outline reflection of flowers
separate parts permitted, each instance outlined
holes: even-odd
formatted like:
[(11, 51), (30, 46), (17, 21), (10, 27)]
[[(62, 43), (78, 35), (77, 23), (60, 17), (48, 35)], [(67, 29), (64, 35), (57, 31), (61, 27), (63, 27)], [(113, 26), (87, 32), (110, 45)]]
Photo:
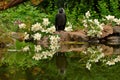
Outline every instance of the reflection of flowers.
[(59, 48), (59, 42), (60, 38), (57, 34), (57, 36), (50, 36), (50, 49), (54, 51)]
[(40, 33), (37, 33), (33, 35), (34, 40), (40, 40), (42, 36)]
[(89, 71), (91, 69), (92, 63), (96, 63), (100, 61), (101, 62), (105, 65), (110, 65), (108, 66), (115, 65), (115, 63), (119, 62), (120, 60), (120, 56), (119, 55), (109, 56), (105, 56), (103, 52), (103, 50), (101, 46), (96, 46), (98, 47), (95, 46), (94, 46), (87, 48), (87, 50), (82, 52), (86, 54), (84, 55), (88, 55), (88, 59), (86, 65), (86, 67)]
[(35, 53), (35, 54), (32, 58), (36, 60), (40, 60), (41, 58), (41, 54), (37, 53)]
[[(34, 51), (35, 54), (34, 54), (32, 58), (35, 60), (47, 59), (48, 58), (52, 57), (56, 52), (59, 48), (60, 45), (59, 44), (60, 37), (57, 35), (53, 35), (49, 36), (50, 38), (50, 43), (49, 48), (46, 48), (48, 50), (43, 50), (44, 48), (43, 48), (39, 45), (34, 45), (34, 48), (33, 47), (33, 46), (26, 46), (21, 50), (25, 52), (30, 51)], [(29, 50), (31, 49), (35, 49), (33, 50)]]
[(56, 53), (55, 52), (49, 51), (44, 51), (41, 53), (35, 53), (35, 54), (32, 58), (35, 60), (47, 59), (49, 57), (54, 57), (52, 56)]
[(87, 67), (90, 71), (91, 65), (91, 63), (95, 62), (95, 63), (99, 61), (100, 59), (104, 57), (104, 53), (102, 53), (102, 48), (98, 47), (100, 46), (96, 47), (92, 46), (93, 47), (89, 47), (86, 51), (83, 52), (86, 53), (90, 54), (90, 57), (87, 63), (86, 64), (86, 69)]
[(52, 57), (56, 51), (57, 50), (59, 49), (59, 38), (60, 40), (59, 36), (50, 36), (50, 43), (49, 50), (45, 51), (42, 51), (41, 47), (40, 46), (40, 45), (35, 46), (35, 52), (38, 52), (36, 53), (35, 54), (35, 56), (34, 54), (33, 59), (38, 60), (43, 59), (47, 59), (48, 57)]
[(24, 40), (28, 40), (29, 39), (29, 35), (26, 31), (25, 34)]
[(35, 48), (35, 52), (38, 52), (42, 50), (42, 49), (40, 45), (36, 45)]
[(115, 65), (115, 63), (120, 61), (120, 56), (117, 56), (116, 58), (106, 62), (107, 65)]
[(88, 62), (86, 63), (86, 67), (89, 71), (91, 67), (91, 64)]
[(29, 47), (30, 46), (26, 46), (21, 50), (25, 52), (26, 52), (30, 50)]

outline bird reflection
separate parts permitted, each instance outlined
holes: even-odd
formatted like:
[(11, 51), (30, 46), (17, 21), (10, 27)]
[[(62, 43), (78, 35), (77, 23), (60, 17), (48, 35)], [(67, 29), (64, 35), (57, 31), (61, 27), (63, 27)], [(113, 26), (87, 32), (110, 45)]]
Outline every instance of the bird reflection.
[(64, 52), (56, 52), (54, 56), (56, 63), (56, 65), (58, 69), (60, 74), (65, 74), (67, 66), (67, 60), (66, 56)]

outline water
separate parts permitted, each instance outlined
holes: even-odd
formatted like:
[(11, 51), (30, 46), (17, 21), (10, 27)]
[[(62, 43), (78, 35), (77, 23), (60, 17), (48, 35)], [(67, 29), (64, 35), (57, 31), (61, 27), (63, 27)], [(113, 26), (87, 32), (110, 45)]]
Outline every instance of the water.
[(119, 58), (120, 52), (120, 46), (114, 46), (99, 44), (93, 45), (87, 44), (81, 45), (83, 44), (62, 44), (60, 50), (58, 50), (50, 57), (40, 58), (40, 60), (36, 60), (33, 58), (34, 54), (30, 52), (22, 52), (18, 51), (4, 52), (7, 50), (3, 49), (0, 49), (0, 80), (119, 80), (120, 76), (120, 68), (119, 70), (120, 64), (120, 56)]

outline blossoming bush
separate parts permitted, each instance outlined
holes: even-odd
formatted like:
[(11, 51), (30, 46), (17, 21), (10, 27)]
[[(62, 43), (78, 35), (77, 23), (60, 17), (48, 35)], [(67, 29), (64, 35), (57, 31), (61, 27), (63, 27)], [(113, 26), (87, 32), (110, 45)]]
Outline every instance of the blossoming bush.
[(114, 18), (116, 17), (111, 15), (105, 16), (105, 17), (100, 20), (102, 21), (100, 21), (97, 19), (91, 19), (91, 15), (89, 11), (88, 10), (85, 14), (83, 22), (84, 29), (87, 30), (87, 36), (94, 37), (99, 37), (100, 38), (102, 34), (102, 32), (104, 25), (111, 25), (113, 27), (117, 25), (118, 27), (120, 24), (120, 19), (118, 18)]
[[(19, 29), (19, 31), (23, 32), (24, 34), (24, 41), (29, 40), (33, 39), (32, 40), (33, 44), (27, 44), (25, 43), (26, 45), (21, 46), (22, 50), (20, 51), (27, 52), (33, 52), (34, 54), (32, 58), (36, 60), (45, 59), (49, 57), (52, 57), (54, 54), (59, 48), (59, 43), (60, 39), (59, 35), (54, 34), (55, 30), (55, 26), (50, 22), (48, 18), (43, 18), (42, 22), (38, 23), (40, 22), (37, 22), (34, 24), (30, 26), (29, 26), (24, 23), (22, 23), (18, 25)], [(48, 46), (47, 50), (43, 50), (45, 49), (43, 48), (39, 45), (38, 46), (37, 41), (41, 41), (43, 37), (48, 37), (49, 44), (49, 48)], [(68, 22), (66, 27), (65, 29), (66, 31), (70, 31), (74, 30), (72, 28), (72, 24), (69, 22)]]
[(118, 26), (120, 26), (120, 19), (115, 17), (116, 16), (108, 15), (106, 16), (101, 20), (106, 24), (111, 24), (113, 27), (117, 25)]
[(103, 24), (98, 21), (98, 19), (90, 19), (90, 15), (91, 16), (89, 11), (87, 12), (86, 13), (83, 21), (83, 25), (87, 31), (87, 35), (91, 37), (101, 37), (103, 28)]

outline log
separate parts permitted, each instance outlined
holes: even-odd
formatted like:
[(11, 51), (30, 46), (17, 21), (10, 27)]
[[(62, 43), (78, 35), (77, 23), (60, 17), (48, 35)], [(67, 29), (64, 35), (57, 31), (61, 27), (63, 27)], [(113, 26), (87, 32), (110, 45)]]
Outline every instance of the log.
[(5, 1), (0, 1), (1, 6), (0, 4), (0, 10), (4, 10), (14, 6), (19, 4), (25, 1), (28, 1), (26, 0), (10, 0), (9, 2)]

